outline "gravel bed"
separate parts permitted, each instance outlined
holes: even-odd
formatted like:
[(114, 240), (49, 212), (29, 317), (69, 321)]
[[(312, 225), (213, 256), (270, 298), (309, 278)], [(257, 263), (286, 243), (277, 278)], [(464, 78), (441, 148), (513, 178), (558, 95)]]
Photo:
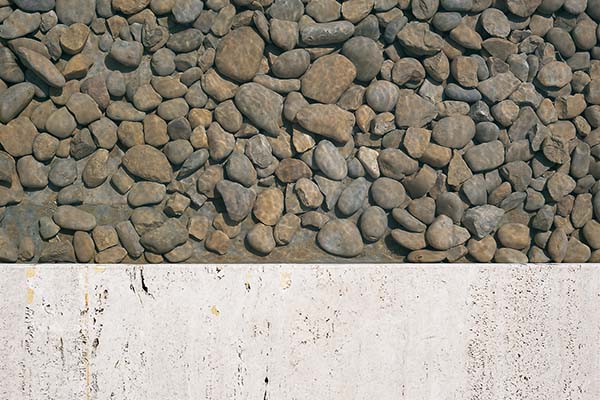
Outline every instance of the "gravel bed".
[(451, 262), (600, 262), (600, 0), (206, 0), (0, 0), (0, 262), (159, 262), (330, 261)]

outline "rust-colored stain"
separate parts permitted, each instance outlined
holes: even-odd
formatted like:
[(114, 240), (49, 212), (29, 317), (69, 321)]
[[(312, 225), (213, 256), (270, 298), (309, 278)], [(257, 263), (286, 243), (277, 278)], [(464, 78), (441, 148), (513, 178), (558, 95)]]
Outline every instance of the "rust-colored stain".
[(220, 312), (216, 306), (214, 304), (211, 308), (211, 313), (215, 316), (220, 316), (221, 313)]
[(30, 305), (32, 304), (34, 300), (35, 294), (34, 290), (31, 288), (27, 288), (26, 293), (26, 300), (28, 305)]
[(281, 272), (279, 276), (280, 278), (280, 287), (285, 290), (291, 287), (292, 282), (291, 277), (291, 273), (289, 272)]
[(37, 271), (38, 270), (34, 267), (29, 267), (25, 269), (26, 277), (28, 279), (33, 278), (35, 275)]

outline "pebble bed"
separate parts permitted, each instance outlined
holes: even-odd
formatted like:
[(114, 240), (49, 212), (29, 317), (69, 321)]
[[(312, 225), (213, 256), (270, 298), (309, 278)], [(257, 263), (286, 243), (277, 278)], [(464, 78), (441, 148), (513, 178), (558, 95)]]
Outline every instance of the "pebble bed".
[(600, 89), (600, 0), (206, 0), (0, 0), (0, 262), (182, 262), (264, 260), (276, 261), (361, 260), (407, 262), (600, 262)]

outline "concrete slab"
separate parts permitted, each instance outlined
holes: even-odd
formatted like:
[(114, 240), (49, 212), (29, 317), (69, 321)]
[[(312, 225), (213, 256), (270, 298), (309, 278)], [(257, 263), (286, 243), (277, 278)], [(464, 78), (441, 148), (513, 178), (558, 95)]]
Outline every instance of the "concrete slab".
[(413, 265), (403, 264), (371, 265), (271, 265), (99, 266), (45, 265), (0, 266), (0, 399), (151, 399), (376, 399), (380, 400), (459, 399), (600, 399), (600, 269), (598, 265)]

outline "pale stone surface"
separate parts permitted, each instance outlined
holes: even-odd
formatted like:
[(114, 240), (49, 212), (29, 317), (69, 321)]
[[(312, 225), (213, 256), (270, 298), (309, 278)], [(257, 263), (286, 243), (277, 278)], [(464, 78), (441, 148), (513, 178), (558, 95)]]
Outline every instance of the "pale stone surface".
[(596, 399), (600, 394), (597, 366), (600, 360), (599, 340), (600, 273), (597, 265), (534, 266), (436, 265), (273, 265), (103, 266), (0, 266), (0, 397), (14, 399), (108, 399), (113, 393), (121, 398), (176, 399), (208, 399), (343, 398), (356, 396), (386, 400), (443, 398), (480, 399)]

